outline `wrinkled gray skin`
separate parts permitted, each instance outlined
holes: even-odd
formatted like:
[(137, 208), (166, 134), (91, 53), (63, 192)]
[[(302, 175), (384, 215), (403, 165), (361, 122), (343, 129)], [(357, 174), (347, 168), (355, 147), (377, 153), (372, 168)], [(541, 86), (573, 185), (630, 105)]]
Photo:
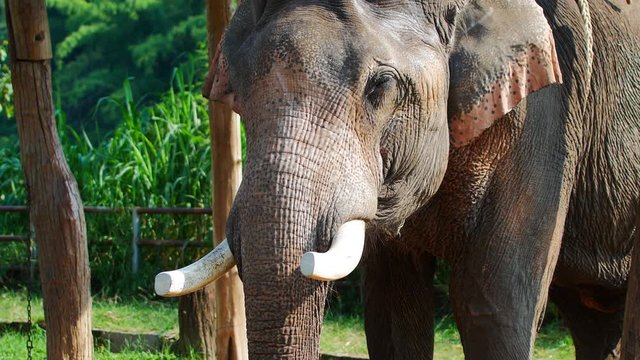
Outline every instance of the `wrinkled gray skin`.
[[(366, 277), (366, 329), (371, 359), (427, 359), (432, 357), (433, 309), (431, 297), (434, 255), (446, 259), (452, 266), (451, 297), (466, 356), (470, 359), (529, 359), (533, 342), (549, 293), (572, 330), (579, 359), (600, 359), (613, 355), (619, 339), (640, 181), (640, 70), (637, 20), (631, 19), (640, 7), (620, 1), (591, 0), (595, 54), (591, 79), (586, 75), (583, 23), (573, 0), (538, 0), (555, 37), (563, 82), (539, 89), (467, 146), (451, 148), (448, 121), (453, 109), (462, 109), (483, 94), (474, 94), (455, 70), (477, 51), (454, 56), (460, 17), (469, 8), (465, 1), (369, 0), (243, 0), (226, 34), (221, 55), (228, 66), (228, 89), (212, 97), (230, 102), (246, 122), (248, 155), (243, 180), (226, 230), (245, 288), (250, 359), (277, 358), (317, 359), (319, 336), (328, 284), (302, 278), (298, 262), (304, 251), (327, 249), (340, 224), (353, 219), (367, 220)], [(500, 41), (494, 32), (476, 26), (479, 47)], [(477, 50), (490, 60), (504, 58), (500, 47)], [(477, 71), (492, 79), (494, 67), (480, 65)], [(538, 25), (515, 23), (507, 16), (503, 25), (514, 28)], [(590, 88), (586, 102), (582, 89)], [(210, 96), (211, 84), (204, 91)]]

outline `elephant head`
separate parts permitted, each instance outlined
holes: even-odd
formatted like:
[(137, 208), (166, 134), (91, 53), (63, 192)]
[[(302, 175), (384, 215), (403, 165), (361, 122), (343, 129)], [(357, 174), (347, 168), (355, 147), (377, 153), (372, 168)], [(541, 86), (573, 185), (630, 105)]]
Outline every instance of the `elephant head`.
[[(363, 240), (335, 236), (360, 219), (371, 233), (396, 235), (405, 219), (434, 196), (445, 174), (450, 148), (469, 144), (530, 92), (560, 80), (553, 39), (541, 9), (531, 0), (490, 0), (438, 2), (411, 0), (245, 0), (238, 8), (211, 67), (203, 93), (211, 99), (226, 102), (243, 117), (247, 139), (247, 157), (243, 180), (227, 224), (228, 245), (237, 263), (245, 290), (250, 358), (318, 358), (318, 345), (328, 283), (307, 279), (300, 271), (300, 258), (307, 252), (324, 252), (337, 242), (363, 244)], [(190, 280), (187, 274), (186, 288), (198, 287), (205, 279)]]

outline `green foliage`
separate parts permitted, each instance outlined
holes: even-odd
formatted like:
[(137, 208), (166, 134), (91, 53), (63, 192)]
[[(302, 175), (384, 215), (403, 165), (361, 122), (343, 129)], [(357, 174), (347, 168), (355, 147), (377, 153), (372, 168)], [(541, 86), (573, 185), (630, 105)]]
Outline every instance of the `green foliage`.
[[(97, 121), (97, 129), (113, 129), (120, 119), (107, 111), (94, 111), (95, 104), (103, 97), (122, 94), (121, 81), (125, 78), (136, 78), (132, 85), (136, 92), (154, 97), (165, 90), (173, 68), (188, 61), (194, 55), (207, 58), (202, 44), (206, 41), (206, 24), (203, 2), (199, 0), (174, 1), (170, 0), (130, 0), (122, 1), (100, 0), (48, 0), (50, 25), (54, 47), (55, 70), (54, 76), (64, 109), (75, 128), (82, 124), (85, 128), (92, 113)], [(206, 73), (204, 65), (199, 73)]]
[(13, 90), (11, 80), (11, 73), (8, 64), (8, 41), (6, 39), (0, 43), (0, 114), (1, 114), (8, 118), (13, 117)]
[[(210, 177), (211, 168), (209, 131), (206, 101), (199, 93), (200, 86), (195, 80), (196, 63), (173, 72), (172, 85), (156, 105), (142, 106), (134, 96), (130, 80), (124, 80), (121, 97), (114, 96), (104, 100), (101, 106), (119, 115), (123, 121), (106, 140), (95, 144), (85, 132), (77, 132), (67, 124), (64, 112), (57, 113), (59, 134), (68, 163), (77, 180), (83, 203), (87, 206), (103, 206), (117, 208), (148, 207), (210, 207), (211, 192)], [(191, 249), (142, 248), (141, 272), (134, 277), (131, 273), (131, 213), (124, 212), (113, 214), (86, 214), (93, 292), (107, 294), (140, 292), (152, 295), (153, 277), (158, 270), (182, 265), (200, 253)], [(212, 226), (210, 217), (192, 216), (144, 215), (141, 221), (141, 239), (171, 239), (211, 241)], [(26, 200), (17, 145), (7, 142), (0, 150), (3, 160), (0, 164), (0, 204), (10, 205), (25, 204)], [(0, 245), (0, 272), (9, 265), (25, 264), (25, 251), (24, 244)], [(26, 220), (24, 216), (0, 214), (0, 233), (24, 234)]]
[[(173, 206), (190, 207), (201, 207), (210, 203), (209, 197), (210, 161), (209, 134), (205, 100), (197, 94), (193, 84), (185, 84), (183, 72), (177, 71), (174, 77), (174, 86), (162, 97), (160, 103), (147, 107), (142, 107), (135, 101), (130, 79), (125, 80), (122, 88), (123, 98), (111, 97), (104, 106), (119, 112), (122, 123), (107, 140), (95, 147), (86, 133), (78, 133), (66, 126), (73, 139), (62, 139), (70, 166), (76, 176), (84, 203), (113, 207), (129, 207), (136, 206), (159, 207)], [(65, 128), (66, 121), (64, 116), (60, 116), (59, 128)]]
[[(187, 83), (181, 70), (174, 74), (173, 87), (162, 97), (160, 103), (147, 107), (142, 107), (135, 101), (129, 79), (124, 82), (122, 98), (110, 98), (105, 107), (118, 109), (123, 121), (108, 140), (94, 147), (86, 133), (79, 134), (70, 130), (74, 141), (65, 141), (65, 152), (76, 176), (84, 203), (110, 207), (205, 207), (211, 204), (209, 130), (206, 111), (206, 102), (196, 91), (191, 78)], [(94, 279), (94, 289), (108, 293), (120, 291), (134, 291), (139, 285), (142, 291), (150, 293), (150, 286), (158, 269), (181, 265), (195, 255), (193, 251), (158, 249), (143, 249), (141, 274), (132, 279), (129, 273), (131, 226), (129, 213), (108, 216), (92, 215), (90, 233), (102, 241), (92, 243), (92, 256), (91, 262)], [(203, 241), (211, 241), (211, 220), (200, 217), (144, 216), (142, 224), (142, 239), (191, 239)]]
[(26, 193), (24, 185), (19, 153), (18, 143), (7, 138), (0, 138), (0, 159), (3, 159), (0, 163), (0, 204), (24, 204), (26, 201)]

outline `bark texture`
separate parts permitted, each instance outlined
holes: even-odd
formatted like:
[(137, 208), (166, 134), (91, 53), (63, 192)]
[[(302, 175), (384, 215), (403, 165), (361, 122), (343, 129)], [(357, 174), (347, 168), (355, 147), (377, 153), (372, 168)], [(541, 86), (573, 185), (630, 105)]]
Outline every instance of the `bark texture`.
[(38, 256), (44, 301), (44, 308), (47, 331), (47, 358), (52, 359), (93, 359), (93, 341), (91, 331), (91, 317), (90, 274), (84, 213), (76, 182), (68, 167), (62, 151), (56, 128), (52, 95), (49, 34), (44, 0), (9, 0), (6, 4), (10, 33), (11, 67), (17, 125), (20, 140), (21, 158), (29, 199), (30, 218), (39, 250)]
[(215, 310), (214, 301), (215, 299), (213, 286), (209, 285), (204, 288), (193, 293), (179, 298), (179, 340), (176, 345), (179, 352), (188, 353), (190, 349), (197, 351), (202, 355), (204, 359), (215, 359)]
[[(248, 359), (244, 297), (242, 287), (236, 267), (212, 284), (192, 294), (181, 298), (179, 307), (180, 341), (182, 346), (198, 349), (207, 358), (226, 360)], [(227, 217), (242, 177), (241, 147), (239, 117), (224, 105), (211, 102), (209, 106), (212, 149), (213, 175), (213, 210), (214, 232), (216, 245), (225, 238), (225, 226)], [(207, 0), (209, 57), (212, 58), (231, 15), (231, 0)]]
[[(210, 102), (209, 107), (212, 148), (213, 176), (213, 195), (214, 233), (217, 244), (225, 238), (225, 229), (228, 215), (242, 179), (242, 165), (240, 123), (240, 117), (231, 111), (229, 107), (223, 104)], [(243, 289), (236, 266), (231, 271), (214, 283), (216, 298), (216, 356), (217, 360), (248, 359), (245, 310)], [(221, 39), (224, 30), (227, 26), (231, 17), (231, 0), (208, 0), (207, 6), (209, 58), (213, 58), (215, 50)]]

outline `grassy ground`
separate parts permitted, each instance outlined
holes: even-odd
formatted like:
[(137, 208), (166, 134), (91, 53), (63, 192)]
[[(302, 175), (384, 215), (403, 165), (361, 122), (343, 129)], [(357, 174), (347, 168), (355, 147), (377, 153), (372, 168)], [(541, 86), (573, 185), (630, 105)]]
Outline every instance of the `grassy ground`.
[[(364, 327), (361, 319), (357, 317), (330, 317), (325, 320), (321, 342), (321, 348), (323, 352), (330, 353), (360, 355), (367, 356), (366, 341), (364, 335)], [(538, 360), (549, 359), (558, 360), (575, 359), (575, 354), (571, 338), (566, 329), (559, 323), (553, 323), (543, 327), (537, 338), (534, 351), (534, 359)], [(434, 358), (452, 360), (464, 359), (462, 347), (457, 329), (452, 318), (446, 317), (436, 324), (434, 352)]]
[[(162, 353), (141, 351), (134, 348), (118, 353), (111, 353), (107, 347), (96, 346), (95, 351), (95, 359), (100, 360), (163, 360), (184, 359), (186, 358), (172, 354), (167, 348)], [(27, 339), (25, 335), (12, 332), (0, 333), (0, 360), (27, 359), (25, 345)], [(37, 327), (34, 333), (34, 344), (33, 359), (46, 359), (45, 346), (45, 331)], [(195, 356), (191, 359), (198, 359)]]
[[(93, 306), (93, 328), (117, 331), (142, 333), (149, 332), (169, 334), (178, 332), (176, 305), (166, 301), (161, 302), (156, 301), (129, 299), (123, 301), (117, 299), (94, 299)], [(12, 292), (0, 289), (0, 308), (4, 310), (0, 314), (0, 322), (26, 321), (27, 317), (26, 310), (26, 292)], [(32, 305), (32, 320), (36, 323), (44, 320), (44, 315), (41, 297), (34, 297)]]
[[(128, 299), (126, 301), (119, 299), (94, 299), (93, 324), (95, 328), (132, 332), (151, 332), (167, 334), (177, 333), (177, 314), (175, 302), (155, 301)], [(321, 339), (321, 352), (326, 353), (360, 355), (367, 355), (362, 318), (340, 316), (331, 314), (326, 318)], [(533, 359), (575, 359), (571, 338), (561, 325), (554, 323), (544, 327), (538, 336)], [(451, 318), (447, 317), (440, 320), (436, 327), (434, 359), (464, 359), (458, 333)], [(22, 292), (14, 292), (0, 289), (0, 322), (26, 321), (26, 294)], [(12, 332), (0, 333), (0, 360), (26, 358), (25, 344), (27, 339), (24, 335)], [(96, 347), (96, 359), (179, 359), (167, 349), (162, 353), (154, 353), (132, 350), (113, 355), (106, 347)], [(36, 330), (34, 337), (34, 358), (45, 358), (45, 335), (43, 330)], [(33, 302), (33, 318), (36, 322), (44, 319), (41, 299), (36, 297)]]

